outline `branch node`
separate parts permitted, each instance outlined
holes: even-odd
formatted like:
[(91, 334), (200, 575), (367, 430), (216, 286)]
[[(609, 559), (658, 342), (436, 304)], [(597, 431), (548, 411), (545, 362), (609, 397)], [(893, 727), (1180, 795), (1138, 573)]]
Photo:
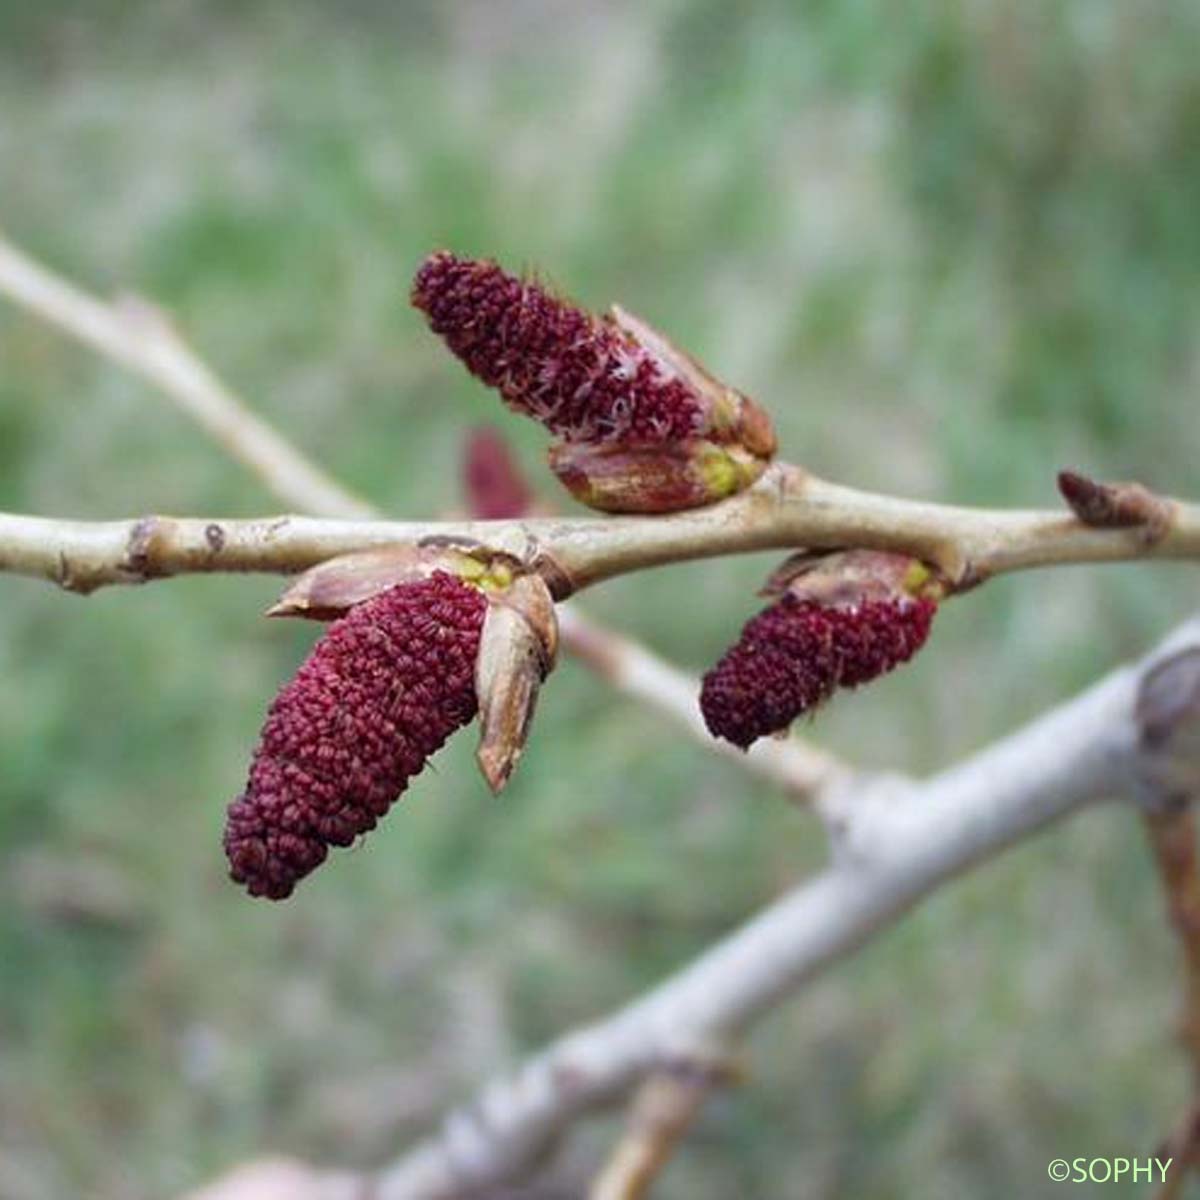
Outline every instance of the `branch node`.
[(90, 594), (100, 584), (93, 580), (86, 574), (77, 572), (71, 560), (64, 551), (59, 551), (57, 558), (57, 564), (54, 576), (55, 582), (65, 591), (84, 596)]
[(561, 601), (572, 595), (577, 589), (577, 582), (557, 557), (535, 537), (531, 536), (526, 557), (529, 568), (541, 576), (555, 601)]
[(138, 518), (132, 525), (127, 544), (125, 559), (125, 567), (137, 579), (150, 579), (162, 573), (157, 564), (156, 540), (160, 534), (161, 518), (151, 515)]

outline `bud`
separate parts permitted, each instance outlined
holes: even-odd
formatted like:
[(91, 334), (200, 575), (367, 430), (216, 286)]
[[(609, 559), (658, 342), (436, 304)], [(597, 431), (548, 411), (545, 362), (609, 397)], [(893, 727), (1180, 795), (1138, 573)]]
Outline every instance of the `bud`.
[(745, 749), (760, 737), (785, 730), (796, 718), (827, 700), (838, 687), (855, 687), (892, 670), (915, 654), (925, 641), (944, 588), (925, 565), (907, 556), (871, 551), (850, 551), (815, 557), (798, 555), (772, 576), (765, 591), (781, 597), (748, 622), (737, 642), (704, 677), (699, 703), (709, 732)]
[[(419, 268), (412, 287), (412, 303), (426, 313), (431, 327), (477, 378), (498, 389), (509, 406), (540, 421), (568, 445), (636, 452), (631, 461), (618, 457), (605, 460), (603, 475), (609, 480), (626, 464), (639, 478), (651, 470), (644, 462), (652, 453), (699, 442), (724, 446), (737, 468), (723, 478), (736, 491), (759, 476), (775, 451), (775, 437), (768, 415), (746, 396), (720, 382), (646, 323), (618, 308), (599, 318), (554, 295), (537, 282), (508, 275), (495, 262), (466, 260), (443, 251), (431, 255)], [(658, 503), (678, 508), (710, 503), (729, 492), (698, 486), (687, 467), (688, 480), (659, 490)], [(579, 489), (584, 497), (596, 494), (606, 502), (597, 506), (630, 511), (671, 511), (668, 507), (649, 509), (644, 499), (619, 505), (610, 498), (641, 494), (638, 485)], [(680, 466), (662, 468), (668, 476)]]
[(1169, 530), (1175, 515), (1175, 503), (1153, 493), (1142, 484), (1135, 482), (1103, 483), (1076, 472), (1064, 470), (1058, 473), (1058, 484), (1060, 492), (1078, 519), (1086, 525), (1098, 528), (1128, 528), (1139, 529), (1146, 544), (1152, 545), (1163, 538)]
[(322, 863), (330, 845), (344, 846), (371, 829), (449, 735), (472, 719), (476, 712), (475, 670), (487, 602), (482, 592), (439, 570), (426, 578), (398, 585), (357, 606), (330, 627), (301, 668), (273, 701), (253, 759), (245, 792), (228, 809), (224, 841), (232, 879), (246, 885), (251, 895), (280, 899), (289, 896), (298, 881)]
[(499, 519), (520, 517), (529, 511), (532, 504), (532, 496), (504, 438), (493, 428), (481, 427), (469, 432), (465, 443), (462, 464), (463, 489), (472, 515), (482, 519)]
[(764, 464), (737, 445), (723, 445), (705, 440), (696, 439), (654, 448), (627, 448), (622, 446), (563, 443), (551, 448), (548, 461), (556, 476), (578, 501), (605, 512), (662, 513), (708, 505), (743, 490), (760, 475)]

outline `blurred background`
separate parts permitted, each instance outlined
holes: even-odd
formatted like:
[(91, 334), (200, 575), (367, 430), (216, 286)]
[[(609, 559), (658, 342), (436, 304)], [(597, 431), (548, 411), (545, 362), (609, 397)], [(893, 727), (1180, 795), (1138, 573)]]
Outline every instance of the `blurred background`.
[[(772, 410), (786, 456), (845, 483), (950, 502), (1052, 506), (1061, 465), (1195, 495), (1200, 255), (1200, 10), (1191, 0), (955, 2), (552, 3), (547, 0), (145, 3), (0, 0), (0, 224), (17, 243), (93, 290), (138, 289), (163, 303), (218, 372), (327, 467), (395, 515), (433, 515), (457, 502), (456, 463), (465, 429), (495, 419), (537, 473), (546, 435), (501, 408), (430, 336), (406, 299), (413, 266), (438, 245), (533, 269), (594, 308), (620, 299)], [(266, 1149), (362, 1168), (386, 1162), (489, 1074), (648, 986), (823, 861), (819, 825), (566, 661), (552, 679), (523, 768), (501, 801), (490, 800), (459, 738), (359, 850), (338, 854), (284, 906), (253, 903), (225, 879), (219, 832), (270, 697), (312, 643), (314, 629), (259, 620), (277, 580), (192, 578), (78, 599), (31, 581), (0, 578), (0, 1195), (12, 1200), (168, 1197)], [(1050, 1158), (1149, 1154), (1181, 1110), (1189, 1079), (1171, 1038), (1178, 964), (1137, 820), (1116, 806), (1071, 822), (957, 883), (779, 1011), (752, 1039), (748, 1085), (714, 1103), (660, 1187), (665, 1197), (1050, 1197)], [(923, 773), (965, 755), (1149, 646), (1196, 607), (1195, 569), (1165, 566), (1063, 569), (1002, 579), (946, 610), (929, 649), (908, 669), (822, 713), (806, 732), (864, 764)], [(51, 515), (262, 514), (279, 504), (147, 386), (0, 302), (0, 506)], [(587, 595), (587, 609), (699, 672), (733, 639), (773, 558), (756, 556), (640, 574)], [(582, 1125), (558, 1176), (584, 1178), (617, 1130), (616, 1117)]]

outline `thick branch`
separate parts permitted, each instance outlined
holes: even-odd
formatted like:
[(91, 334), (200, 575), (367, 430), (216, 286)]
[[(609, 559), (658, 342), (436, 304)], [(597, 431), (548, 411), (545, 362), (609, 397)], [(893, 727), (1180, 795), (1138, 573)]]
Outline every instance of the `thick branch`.
[(330, 1172), (318, 1170), (298, 1161), (282, 1158), (269, 1158), (240, 1166), (214, 1183), (188, 1194), (185, 1200), (372, 1200), (367, 1186), (361, 1177), (345, 1172)]
[(1150, 668), (1170, 656), (1200, 647), (1200, 619), (1189, 623), (1142, 665), (1118, 671), (1076, 699), (960, 765), (918, 786), (884, 781), (858, 795), (846, 809), (848, 825), (838, 860), (827, 870), (784, 897), (655, 990), (607, 1020), (569, 1035), (529, 1062), (515, 1076), (489, 1085), (472, 1105), (450, 1116), (439, 1135), (417, 1148), (376, 1181), (378, 1200), (432, 1200), (457, 1196), (526, 1171), (545, 1147), (588, 1108), (613, 1098), (666, 1061), (701, 1053), (711, 1043), (723, 1044), (839, 958), (846, 956), (948, 879), (1058, 819), (1135, 785), (1161, 752), (1143, 743), (1135, 710), (1140, 686)]
[(586, 586), (620, 574), (672, 562), (775, 548), (865, 546), (906, 551), (938, 565), (957, 586), (967, 586), (998, 572), (1043, 565), (1153, 558), (1200, 560), (1200, 507), (1175, 503), (1171, 524), (1151, 543), (1139, 529), (1090, 527), (1071, 516), (1034, 512), (1005, 512), (925, 504), (859, 492), (821, 481), (788, 464), (777, 464), (748, 492), (709, 508), (662, 517), (527, 518), (518, 520), (447, 522), (348, 520), (285, 516), (247, 520), (147, 517), (135, 521), (91, 523), (0, 514), (0, 569), (42, 577), (78, 591), (192, 572), (233, 571), (294, 572), (341, 553), (397, 542), (437, 538), (469, 538), (506, 550), (541, 570), (559, 600)]

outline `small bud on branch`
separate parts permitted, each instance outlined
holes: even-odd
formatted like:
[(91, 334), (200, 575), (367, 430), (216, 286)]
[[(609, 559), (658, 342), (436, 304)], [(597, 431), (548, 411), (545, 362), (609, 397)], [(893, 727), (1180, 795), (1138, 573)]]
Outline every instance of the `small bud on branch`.
[(1135, 482), (1103, 483), (1074, 471), (1064, 470), (1058, 474), (1058, 485), (1061, 494), (1080, 521), (1095, 528), (1140, 528), (1148, 545), (1157, 542), (1166, 534), (1174, 517), (1174, 504), (1152, 492), (1142, 484)]

